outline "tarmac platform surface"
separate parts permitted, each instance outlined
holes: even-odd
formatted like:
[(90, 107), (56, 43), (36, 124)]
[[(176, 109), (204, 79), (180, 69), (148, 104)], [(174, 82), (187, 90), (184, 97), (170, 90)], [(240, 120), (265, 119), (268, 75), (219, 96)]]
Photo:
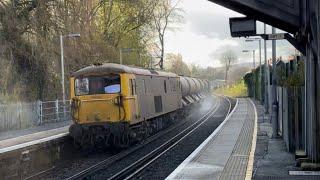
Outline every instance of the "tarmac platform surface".
[(254, 156), (256, 134), (257, 112), (254, 104), (249, 98), (239, 98), (234, 109), (219, 127), (183, 162), (166, 178), (169, 179), (251, 179)]
[(257, 145), (254, 158), (253, 179), (256, 180), (271, 180), (269, 179), (284, 180), (319, 180), (320, 176), (318, 175), (310, 176), (312, 175), (289, 175), (289, 171), (298, 171), (302, 169), (296, 166), (296, 162), (294, 154), (289, 152), (288, 151), (284, 141), (281, 137), (276, 138), (272, 138), (272, 126), (270, 122), (270, 116), (264, 112), (264, 107), (256, 101), (255, 103), (257, 108), (258, 116), (258, 120)]
[(21, 148), (48, 141), (62, 137), (67, 136), (71, 122), (67, 121), (69, 122), (63, 122), (53, 123), (48, 125), (35, 127), (33, 128), (23, 130), (19, 130), (11, 132), (6, 132), (0, 133), (0, 154)]

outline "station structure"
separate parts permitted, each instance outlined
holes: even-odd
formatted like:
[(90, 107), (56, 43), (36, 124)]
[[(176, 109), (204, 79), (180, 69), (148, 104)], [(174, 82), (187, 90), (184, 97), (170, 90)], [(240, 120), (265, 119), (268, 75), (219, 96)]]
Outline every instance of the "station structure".
[(303, 130), (304, 142), (304, 150), (307, 156), (310, 161), (316, 163), (320, 162), (320, 92), (320, 13), (320, 1), (316, 0), (288, 0), (284, 1), (272, 0), (209, 0), (212, 2), (238, 12), (256, 20), (260, 21), (290, 33), (294, 37), (287, 39), (293, 46), (302, 53), (305, 64), (305, 99), (304, 126)]

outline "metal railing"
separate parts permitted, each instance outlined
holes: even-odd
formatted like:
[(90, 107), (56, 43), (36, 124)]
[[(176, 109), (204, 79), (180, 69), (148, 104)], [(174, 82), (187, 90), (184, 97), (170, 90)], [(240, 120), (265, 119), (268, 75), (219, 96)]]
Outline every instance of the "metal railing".
[(68, 100), (64, 103), (60, 100), (56, 100), (54, 101), (40, 101), (29, 103), (18, 103), (4, 104), (0, 104), (0, 131), (6, 131), (24, 129), (28, 128), (42, 125), (48, 123), (67, 121), (71, 120), (70, 115), (70, 100)]

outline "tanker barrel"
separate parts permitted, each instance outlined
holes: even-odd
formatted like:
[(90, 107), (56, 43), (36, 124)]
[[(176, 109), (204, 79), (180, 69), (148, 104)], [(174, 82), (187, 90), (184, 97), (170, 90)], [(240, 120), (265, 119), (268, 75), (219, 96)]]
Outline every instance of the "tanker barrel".
[(191, 79), (194, 81), (195, 87), (195, 92), (193, 93), (198, 93), (201, 91), (200, 87), (201, 89), (200, 84), (200, 83), (198, 79), (194, 78)]
[(190, 93), (188, 94), (193, 94), (197, 91), (197, 87), (194, 80), (192, 78), (186, 77), (186, 79), (188, 82), (190, 86)]
[(182, 95), (183, 97), (189, 94), (190, 94), (191, 89), (190, 86), (190, 85), (187, 80), (186, 77), (180, 76), (181, 89)]

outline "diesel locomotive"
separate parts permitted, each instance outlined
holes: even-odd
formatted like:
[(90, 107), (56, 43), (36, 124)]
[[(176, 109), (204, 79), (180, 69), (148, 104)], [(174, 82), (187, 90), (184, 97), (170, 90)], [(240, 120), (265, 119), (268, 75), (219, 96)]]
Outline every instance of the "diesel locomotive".
[(74, 140), (74, 143), (81, 146), (104, 146), (127, 147), (132, 143), (153, 134), (169, 124), (179, 115), (183, 114), (185, 107), (200, 100), (209, 90), (209, 81), (188, 77), (179, 76), (173, 73), (132, 67), (118, 64), (108, 63), (106, 64), (92, 65), (79, 70), (73, 73), (70, 79), (71, 113), (73, 123), (70, 127), (69, 131)]

